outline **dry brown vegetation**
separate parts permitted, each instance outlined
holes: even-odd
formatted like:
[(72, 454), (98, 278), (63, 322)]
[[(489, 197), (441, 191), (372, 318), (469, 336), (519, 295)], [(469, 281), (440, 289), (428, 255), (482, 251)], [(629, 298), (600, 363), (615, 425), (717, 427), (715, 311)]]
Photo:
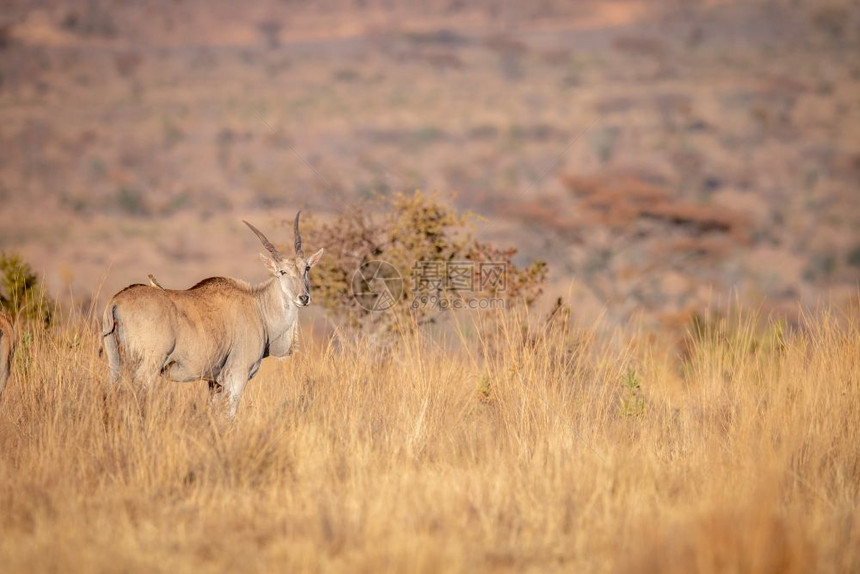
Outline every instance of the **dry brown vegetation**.
[(97, 356), (97, 339), (87, 322), (73, 319), (52, 330), (30, 329), (18, 358), (18, 374), (0, 404), (0, 557), (4, 571), (171, 572), (257, 571), (478, 571), (845, 572), (860, 569), (860, 426), (860, 322), (855, 311), (848, 315), (820, 314), (794, 329), (748, 317), (696, 323), (687, 360), (672, 359), (657, 343), (570, 322), (564, 312), (545, 322), (509, 315), (464, 317), (448, 336), (420, 331), (404, 336), (394, 352), (383, 353), (358, 335), (305, 341), (302, 354), (286, 362), (270, 362), (248, 387), (237, 419), (231, 423), (206, 405), (205, 385), (166, 385), (149, 396), (105, 390), (106, 368)]
[(724, 207), (702, 205), (673, 198), (667, 189), (627, 175), (605, 175), (584, 177), (567, 176), (563, 178), (565, 184), (575, 196), (581, 198), (580, 208), (588, 212), (588, 221), (612, 228), (627, 228), (640, 219), (650, 218), (690, 230), (695, 236), (711, 232), (730, 233), (740, 242), (746, 237), (744, 214)]
[[(208, 273), (257, 278), (258, 262), (245, 254), (255, 245), (239, 221), (290, 217), (298, 208), (329, 222), (337, 218), (337, 208), (375, 193), (441, 190), (453, 207), (475, 211), (487, 219), (479, 239), (518, 247), (522, 258), (548, 261), (547, 292), (581, 309), (606, 309), (618, 325), (644, 311), (656, 326), (664, 315), (738, 293), (751, 304), (781, 309), (852, 298), (860, 275), (860, 203), (857, 198), (860, 116), (860, 4), (846, 0), (727, 0), (695, 2), (624, 0), (500, 4), (489, 0), (462, 2), (289, 2), (262, 0), (249, 7), (221, 1), (128, 4), (97, 0), (15, 0), (0, 15), (0, 248), (19, 252), (42, 273), (51, 292), (88, 297), (102, 281), (110, 293), (154, 271), (168, 285), (186, 288)], [(589, 199), (571, 192), (563, 177), (599, 180), (602, 191)], [(631, 200), (645, 185), (662, 190), (662, 206), (645, 216), (649, 200)]]

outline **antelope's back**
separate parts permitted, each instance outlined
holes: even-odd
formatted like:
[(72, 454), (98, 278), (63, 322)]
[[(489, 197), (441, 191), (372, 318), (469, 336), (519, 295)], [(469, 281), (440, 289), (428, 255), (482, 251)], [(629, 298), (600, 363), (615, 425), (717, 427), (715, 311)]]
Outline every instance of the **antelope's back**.
[(211, 278), (202, 281), (188, 290), (170, 290), (139, 284), (129, 286), (115, 295), (109, 304), (105, 314), (106, 331), (112, 328), (112, 320), (117, 323), (121, 345), (141, 351), (154, 350), (176, 346), (181, 350), (204, 361), (232, 344), (229, 339), (234, 333), (233, 325), (237, 322), (247, 322), (253, 315), (253, 296), (249, 287), (240, 281), (227, 278)]

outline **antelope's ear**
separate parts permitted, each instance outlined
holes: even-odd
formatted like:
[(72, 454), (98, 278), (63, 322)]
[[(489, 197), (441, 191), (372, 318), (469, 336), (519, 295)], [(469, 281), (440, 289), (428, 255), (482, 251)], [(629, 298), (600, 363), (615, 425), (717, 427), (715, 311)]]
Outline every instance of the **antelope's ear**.
[(324, 252), (324, 248), (321, 248), (310, 257), (307, 261), (308, 266), (312, 267), (317, 264)]
[(279, 273), (278, 265), (274, 260), (262, 253), (258, 255), (265, 265), (268, 270), (274, 275), (278, 275)]

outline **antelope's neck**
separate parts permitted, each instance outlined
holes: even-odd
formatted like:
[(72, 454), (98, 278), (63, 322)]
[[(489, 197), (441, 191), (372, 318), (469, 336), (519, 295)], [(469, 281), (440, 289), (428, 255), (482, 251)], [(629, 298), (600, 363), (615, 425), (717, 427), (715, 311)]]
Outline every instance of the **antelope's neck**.
[(269, 356), (282, 357), (291, 354), (298, 325), (298, 310), (291, 300), (285, 296), (276, 279), (272, 279), (259, 290), (259, 300), (261, 316), (265, 327), (269, 348)]

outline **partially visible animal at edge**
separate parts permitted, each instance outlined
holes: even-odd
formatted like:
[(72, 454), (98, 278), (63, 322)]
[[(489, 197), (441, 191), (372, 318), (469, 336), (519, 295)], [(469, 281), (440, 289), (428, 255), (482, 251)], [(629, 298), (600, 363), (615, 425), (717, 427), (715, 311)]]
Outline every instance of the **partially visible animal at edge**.
[(11, 317), (0, 309), (0, 396), (2, 396), (12, 369), (12, 361), (14, 356), (16, 345), (16, 339), (15, 332), (12, 325)]
[(311, 303), (309, 272), (324, 253), (322, 248), (306, 259), (302, 247), (298, 212), (294, 221), (295, 255), (285, 257), (253, 224), (243, 221), (260, 240), (270, 255), (259, 255), (273, 277), (255, 287), (238, 279), (220, 277), (206, 278), (187, 290), (163, 289), (150, 274), (151, 285), (134, 284), (118, 292), (109, 302), (103, 315), (103, 347), (108, 359), (111, 384), (116, 385), (123, 374), (129, 370), (134, 382), (148, 389), (161, 377), (178, 382), (207, 380), (212, 399), (226, 395), (230, 417), (235, 415), (244, 386), (257, 372), (264, 357), (287, 357), (295, 350), (298, 332), (298, 309)]

